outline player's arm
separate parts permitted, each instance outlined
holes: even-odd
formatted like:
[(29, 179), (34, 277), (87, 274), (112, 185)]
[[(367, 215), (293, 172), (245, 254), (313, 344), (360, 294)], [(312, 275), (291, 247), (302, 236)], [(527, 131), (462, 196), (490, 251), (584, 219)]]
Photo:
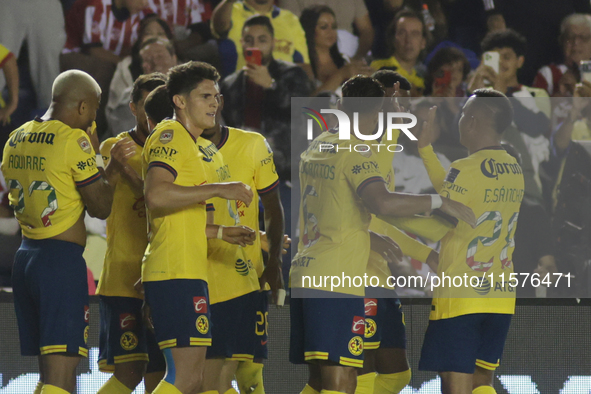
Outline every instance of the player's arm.
[(246, 185), (241, 182), (219, 183), (207, 184), (196, 186), (181, 186), (174, 183), (176, 177), (172, 171), (175, 171), (151, 163), (147, 172), (144, 184), (144, 193), (147, 208), (151, 210), (160, 209), (179, 209), (203, 202), (215, 197), (231, 200), (238, 200), (243, 201), (249, 207), (253, 197), (253, 193)]
[(437, 192), (439, 193), (443, 187), (443, 183), (446, 175), (446, 171), (436, 155), (431, 144), (433, 138), (436, 113), (437, 107), (435, 106), (429, 109), (427, 120), (423, 123), (423, 127), (417, 141), (417, 145), (419, 152), (432, 184)]
[(207, 239), (220, 239), (231, 244), (234, 244), (242, 246), (252, 245), (256, 239), (256, 232), (253, 230), (245, 226), (225, 226), (213, 224), (207, 224), (206, 229), (206, 233)]
[[(397, 217), (405, 217), (429, 211), (435, 208), (439, 208), (445, 213), (464, 221), (474, 228), (476, 220), (472, 209), (459, 202), (454, 201), (450, 199), (436, 195), (415, 195), (400, 193), (392, 193), (387, 190), (383, 182), (372, 182), (364, 187), (359, 194), (365, 206), (374, 214)], [(433, 203), (441, 197), (441, 205), (438, 207), (438, 203)]]
[(19, 83), (19, 75), (16, 57), (10, 52), (3, 61), (0, 61), (1, 67), (5, 77), (8, 93), (8, 99), (4, 108), (0, 108), (0, 124), (5, 125), (9, 124), (9, 117), (16, 109), (18, 105)]
[(275, 301), (277, 296), (277, 290), (284, 288), (282, 269), (282, 253), (284, 241), (284, 234), (285, 228), (283, 207), (281, 203), (278, 187), (274, 189), (260, 196), (264, 209), (264, 214), (265, 228), (269, 245), (268, 260), (260, 280), (262, 289), (265, 282), (270, 285)]
[(126, 137), (118, 141), (114, 139), (109, 139), (103, 142), (100, 147), (100, 151), (105, 165), (105, 171), (109, 184), (114, 188), (122, 176), (131, 187), (136, 196), (143, 196), (143, 181), (139, 175), (127, 162), (128, 159), (135, 155), (134, 142), (130, 139)]

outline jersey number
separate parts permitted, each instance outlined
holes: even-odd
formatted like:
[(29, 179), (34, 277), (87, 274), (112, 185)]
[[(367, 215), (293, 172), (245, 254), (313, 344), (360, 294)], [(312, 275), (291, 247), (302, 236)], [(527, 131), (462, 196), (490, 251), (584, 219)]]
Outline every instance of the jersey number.
[[(50, 218), (58, 208), (58, 204), (55, 189), (45, 181), (32, 181), (28, 188), (29, 194), (28, 192), (29, 198), (34, 191), (50, 191), (47, 198), (48, 204), (41, 213), (41, 220), (44, 226), (48, 227), (52, 225)], [(17, 180), (11, 179), (13, 180), (7, 180), (8, 188), (18, 190), (18, 199), (17, 204), (13, 206), (17, 213), (21, 213), (25, 210), (24, 193), (23, 188), (20, 182)]]
[[(485, 262), (475, 260), (475, 256), (479, 242), (484, 246), (490, 246), (494, 244), (500, 236), (503, 220), (500, 212), (496, 211), (486, 211), (477, 219), (477, 227), (487, 221), (494, 221), (494, 227), (492, 236), (488, 237), (480, 236), (476, 237), (469, 243), (466, 258), (466, 263), (472, 270), (477, 271), (486, 272), (493, 266), (494, 256)], [(505, 238), (506, 243), (501, 252), (500, 257), (503, 269), (511, 267), (512, 261), (508, 259), (508, 249), (515, 246), (514, 235), (514, 228), (518, 218), (518, 212), (514, 212), (508, 223), (507, 234)]]

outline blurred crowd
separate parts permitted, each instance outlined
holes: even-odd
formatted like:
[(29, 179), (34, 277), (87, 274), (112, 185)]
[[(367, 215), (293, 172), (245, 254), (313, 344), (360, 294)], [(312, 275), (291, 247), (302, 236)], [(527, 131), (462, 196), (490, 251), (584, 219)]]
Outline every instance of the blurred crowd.
[[(223, 122), (230, 126), (261, 132), (273, 147), (286, 211), (286, 229), (290, 230), (289, 195), (291, 176), (291, 97), (338, 97), (340, 84), (356, 74), (370, 75), (381, 69), (393, 70), (408, 80), (413, 112), (420, 118), (436, 103), (438, 130), (432, 144), (444, 165), (468, 155), (459, 142), (457, 122), (465, 98), (475, 89), (490, 86), (512, 98), (516, 119), (504, 137), (521, 159), (525, 180), (524, 214), (519, 221), (523, 246), (521, 266), (515, 257), (516, 270), (569, 270), (580, 261), (591, 258), (588, 247), (578, 245), (589, 239), (591, 223), (591, 161), (584, 144), (572, 143), (591, 139), (590, 107), (585, 100), (591, 93), (591, 40), (591, 3), (587, 0), (153, 0), (4, 0), (0, 1), (0, 139), (3, 147), (11, 130), (46, 110), (51, 101), (51, 83), (61, 71), (80, 68), (93, 76), (104, 91), (96, 123), (102, 140), (134, 127), (135, 119), (129, 108), (132, 84), (139, 75), (155, 72), (165, 73), (175, 65), (188, 60), (204, 61), (216, 66), (223, 78), (219, 86), (224, 97)], [(394, 158), (397, 191), (422, 194), (432, 188), (412, 141), (402, 141), (406, 149)], [(18, 226), (6, 202), (6, 185), (0, 174), (0, 196), (5, 196), (0, 209), (0, 286), (8, 284), (12, 257), (19, 244)], [(412, 133), (420, 133), (421, 121)]]

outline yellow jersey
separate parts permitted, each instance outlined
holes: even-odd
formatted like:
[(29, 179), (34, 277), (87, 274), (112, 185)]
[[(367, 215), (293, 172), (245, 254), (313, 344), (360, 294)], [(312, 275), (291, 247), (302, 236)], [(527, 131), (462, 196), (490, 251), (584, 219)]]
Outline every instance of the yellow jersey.
[[(148, 245), (145, 252), (142, 265), (142, 280), (146, 282), (176, 279), (199, 279), (207, 281), (207, 246), (206, 229), (207, 221), (206, 204), (204, 202), (180, 209), (147, 210), (148, 224)], [(174, 185), (191, 187), (218, 180), (213, 177), (217, 169), (211, 169), (210, 164), (219, 152), (204, 148), (179, 121), (167, 119), (158, 124), (146, 141), (142, 155), (142, 171), (144, 180), (149, 168), (156, 167), (167, 169), (174, 177)]]
[[(376, 233), (388, 236), (394, 240), (400, 247), (404, 255), (408, 255), (418, 261), (425, 262), (432, 249), (406, 234), (397, 228), (373, 215), (369, 229)], [(384, 147), (379, 148), (373, 145), (372, 149), (375, 155), (378, 165), (386, 184), (386, 188), (392, 193), (395, 189), (395, 177), (392, 163), (395, 152), (391, 152)], [(393, 287), (388, 287), (388, 277), (392, 275), (387, 262), (383, 257), (371, 249), (367, 269), (368, 276), (375, 276), (379, 278), (379, 283), (384, 285), (384, 287), (393, 289)], [(391, 144), (396, 144), (401, 130), (393, 129)]]
[(396, 69), (394, 70), (404, 77), (414, 86), (421, 89), (425, 88), (424, 78), (418, 74), (416, 69), (414, 67), (411, 74), (403, 68), (398, 61), (395, 56), (385, 59), (378, 59), (371, 62), (370, 66), (375, 69), (378, 70), (384, 67), (390, 67)]
[(264, 270), (259, 233), (259, 195), (269, 192), (277, 187), (279, 183), (273, 160), (273, 153), (265, 138), (259, 133), (246, 131), (234, 128), (222, 127), (222, 137), (217, 147), (223, 155), (230, 176), (226, 181), (240, 181), (250, 186), (254, 194), (253, 199), (249, 207), (241, 202), (231, 201), (218, 198), (211, 199), (215, 208), (214, 217), (214, 223), (228, 226), (243, 225), (255, 230), (257, 234), (256, 240), (253, 245), (242, 247), (230, 244), (221, 240), (213, 239), (208, 240), (209, 284), (210, 303), (223, 302), (259, 289), (258, 279)]
[(11, 133), (8, 141), (5, 145), (1, 169), (9, 191), (9, 201), (14, 210), (24, 236), (33, 239), (44, 239), (53, 237), (64, 232), (74, 225), (84, 212), (85, 205), (77, 188), (91, 184), (101, 178), (97, 168), (95, 154), (88, 137), (84, 131), (70, 127), (58, 120), (42, 120), (38, 118), (25, 124)]
[[(359, 195), (366, 186), (374, 182), (384, 182), (375, 157), (371, 152), (361, 153), (345, 150), (362, 141), (353, 136), (349, 141), (338, 140), (338, 133), (332, 130), (323, 133), (314, 140), (306, 151), (302, 153), (299, 168), (301, 193), (300, 210), (300, 239), (297, 253), (292, 262), (290, 273), (291, 287), (331, 291), (331, 283), (319, 282), (324, 276), (346, 276), (351, 278), (351, 284), (345, 277), (344, 286), (332, 288), (333, 292), (362, 296), (366, 293), (364, 287), (356, 285), (352, 282), (355, 276), (364, 277), (370, 250), (369, 226), (371, 219), (371, 214), (364, 205)], [(339, 151), (320, 149), (321, 144), (339, 145)]]
[[(147, 235), (147, 224), (145, 203), (143, 194), (137, 195), (124, 177), (120, 177), (115, 187), (110, 217), (107, 218), (107, 248), (104, 263), (96, 293), (105, 296), (129, 297), (143, 299), (142, 295), (135, 291), (134, 285), (141, 276), (142, 259), (148, 242)], [(135, 154), (127, 160), (127, 164), (140, 175), (142, 171), (142, 155), (143, 143), (139, 141), (136, 135), (137, 131), (133, 130), (129, 132), (124, 132), (115, 137), (105, 140), (101, 146), (101, 154), (106, 166), (111, 158), (110, 151), (113, 145), (122, 139), (128, 137), (134, 141)]]
[[(290, 11), (273, 6), (271, 12), (266, 15), (270, 20), (274, 30), (274, 43), (273, 58), (288, 62), (299, 63), (310, 63), (308, 50), (304, 31), (297, 17)], [(242, 34), (242, 28), (246, 20), (250, 17), (258, 14), (255, 10), (250, 8), (246, 3), (239, 1), (233, 4), (231, 21), (232, 25), (227, 35), (227, 40), (223, 40), (220, 44), (220, 52), (230, 63), (224, 71), (230, 74), (241, 69), (246, 65), (241, 42)]]
[[(462, 221), (441, 240), (438, 275), (444, 282), (444, 286), (435, 289), (430, 319), (435, 320), (475, 313), (498, 313), (513, 314), (515, 309), (515, 289), (510, 286), (510, 274), (514, 272), (512, 261), (512, 255), (515, 244), (513, 237), (516, 229), (520, 206), (524, 191), (524, 182), (522, 170), (516, 160), (500, 147), (493, 147), (480, 150), (463, 159), (453, 162), (446, 177), (442, 179), (444, 172), (431, 146), (419, 150), (434, 186), (441, 195), (463, 203), (473, 210), (477, 219), (477, 226), (473, 230), (469, 225)], [(465, 277), (461, 286), (450, 285), (443, 275), (451, 277)]]

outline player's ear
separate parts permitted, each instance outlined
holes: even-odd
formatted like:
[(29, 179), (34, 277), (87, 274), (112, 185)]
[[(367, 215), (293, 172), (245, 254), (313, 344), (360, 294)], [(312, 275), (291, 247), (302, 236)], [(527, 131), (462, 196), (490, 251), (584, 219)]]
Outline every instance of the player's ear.
[(173, 102), (175, 106), (176, 107), (180, 109), (184, 109), (186, 105), (186, 102), (185, 97), (179, 94), (173, 96)]
[(137, 111), (135, 103), (132, 101), (130, 101), (129, 106), (131, 111), (135, 118), (136, 114), (136, 110)]
[(342, 99), (338, 99), (337, 102), (337, 109), (341, 111), (344, 111), (343, 106)]
[(78, 103), (78, 108), (77, 108), (79, 115), (84, 115), (88, 109), (88, 103), (85, 101), (83, 100)]

